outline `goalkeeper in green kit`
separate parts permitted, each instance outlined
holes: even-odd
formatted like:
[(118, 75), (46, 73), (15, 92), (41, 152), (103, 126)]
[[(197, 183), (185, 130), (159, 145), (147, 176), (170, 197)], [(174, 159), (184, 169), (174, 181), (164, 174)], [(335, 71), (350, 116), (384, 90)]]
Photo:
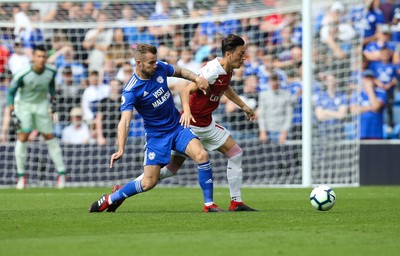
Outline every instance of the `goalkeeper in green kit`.
[[(58, 141), (53, 134), (53, 125), (49, 108), (53, 113), (55, 110), (55, 82), (56, 68), (50, 65), (46, 65), (47, 58), (44, 46), (37, 46), (33, 52), (31, 65), (24, 68), (14, 76), (8, 91), (7, 102), (11, 116), (12, 125), (15, 127), (17, 134), (17, 139), (15, 147), (15, 154), (18, 176), (17, 190), (26, 188), (26, 178), (25, 176), (28, 147), (27, 143), (30, 132), (34, 130), (38, 131), (43, 135), (47, 145), (49, 153), (58, 173), (57, 188), (65, 188), (65, 166), (62, 157), (62, 152)], [(49, 105), (49, 93), (51, 98), (51, 105)]]

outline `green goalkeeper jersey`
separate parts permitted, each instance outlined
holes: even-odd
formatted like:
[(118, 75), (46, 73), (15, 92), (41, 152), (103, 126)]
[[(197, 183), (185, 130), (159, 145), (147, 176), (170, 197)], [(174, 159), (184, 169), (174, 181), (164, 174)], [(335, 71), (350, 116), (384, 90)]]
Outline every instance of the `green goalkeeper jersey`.
[(9, 89), (8, 88), (7, 103), (9, 105), (14, 105), (14, 101), (35, 104), (43, 102), (48, 100), (48, 92), (51, 96), (55, 96), (55, 81), (56, 69), (54, 66), (46, 64), (43, 72), (39, 74), (33, 71), (32, 65), (24, 68), (15, 75), (12, 80)]

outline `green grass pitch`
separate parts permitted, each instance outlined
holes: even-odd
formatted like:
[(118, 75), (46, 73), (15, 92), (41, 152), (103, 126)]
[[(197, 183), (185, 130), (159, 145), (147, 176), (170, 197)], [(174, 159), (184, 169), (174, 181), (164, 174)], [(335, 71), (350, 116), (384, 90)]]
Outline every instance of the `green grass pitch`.
[[(88, 213), (86, 208), (102, 194), (110, 188), (71, 188), (63, 190), (49, 189), (28, 189), (24, 191), (17, 191), (13, 189), (1, 189), (0, 232), (0, 255), (38, 255), (43, 256), (82, 255), (86, 256), (95, 255), (155, 255), (159, 256), (168, 255), (308, 255), (400, 255), (400, 186), (367, 187), (356, 188), (334, 188), (337, 196), (336, 205), (330, 211), (320, 212), (314, 209), (309, 202), (310, 189), (245, 188), (242, 192), (246, 203), (260, 211), (253, 212), (202, 213), (202, 197), (200, 188), (168, 188), (158, 187), (151, 191), (126, 200), (116, 213)], [(216, 188), (214, 198), (216, 203), (221, 207), (226, 209), (229, 202), (228, 188)]]

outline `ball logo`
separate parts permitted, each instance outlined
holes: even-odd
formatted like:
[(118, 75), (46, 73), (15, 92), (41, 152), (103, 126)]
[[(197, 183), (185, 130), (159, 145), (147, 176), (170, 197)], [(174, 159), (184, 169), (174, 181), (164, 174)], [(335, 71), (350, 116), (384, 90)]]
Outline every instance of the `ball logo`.
[(148, 157), (150, 160), (154, 160), (156, 155), (154, 152), (150, 152), (148, 153)]
[(162, 76), (158, 76), (156, 80), (158, 83), (163, 83), (164, 81), (164, 80)]

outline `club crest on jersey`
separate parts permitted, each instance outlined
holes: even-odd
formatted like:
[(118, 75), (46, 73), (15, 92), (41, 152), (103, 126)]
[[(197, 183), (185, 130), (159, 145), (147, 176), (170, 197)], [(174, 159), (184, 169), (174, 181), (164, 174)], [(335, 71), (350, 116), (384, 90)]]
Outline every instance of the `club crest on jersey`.
[(158, 76), (156, 80), (158, 83), (163, 83), (164, 81), (164, 80), (162, 76)]
[(150, 152), (148, 153), (148, 157), (150, 160), (154, 160), (156, 155), (155, 152)]

